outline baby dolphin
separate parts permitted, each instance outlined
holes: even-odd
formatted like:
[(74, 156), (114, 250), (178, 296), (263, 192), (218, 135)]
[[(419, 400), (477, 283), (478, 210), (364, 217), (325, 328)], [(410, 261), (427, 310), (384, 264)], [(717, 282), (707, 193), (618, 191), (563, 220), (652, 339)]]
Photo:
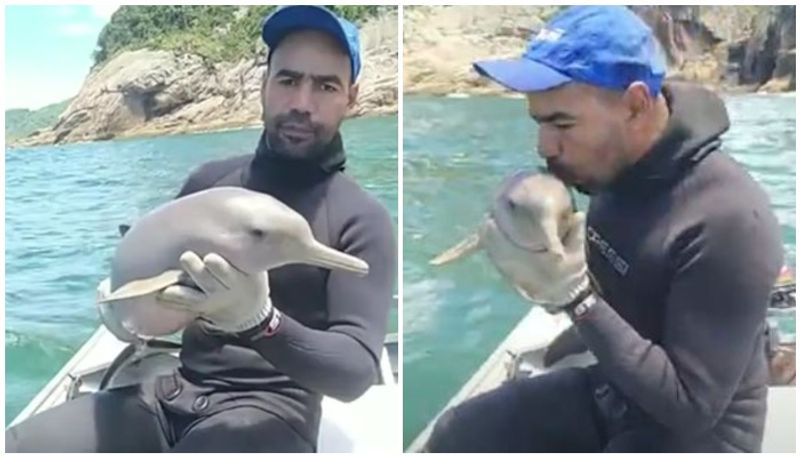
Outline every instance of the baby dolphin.
[(552, 266), (569, 261), (563, 249), (563, 241), (577, 221), (572, 220), (578, 213), (574, 213), (574, 202), (568, 189), (562, 181), (548, 173), (533, 171), (518, 171), (503, 181), (488, 212), (476, 231), (460, 242), (440, 254), (429, 262), (433, 265), (442, 265), (459, 259), (481, 249), (485, 251), (494, 265), (515, 287), (518, 292), (528, 299), (535, 300), (539, 291), (544, 292), (555, 278)]
[(248, 274), (255, 274), (288, 264), (300, 263), (366, 275), (369, 269), (367, 262), (326, 246), (315, 239), (307, 222), (300, 214), (270, 195), (236, 187), (217, 187), (198, 192), (166, 203), (145, 215), (126, 231), (116, 249), (112, 264), (108, 294), (98, 300), (101, 316), (109, 329), (123, 327), (131, 334), (139, 336), (161, 336), (175, 333), (197, 317), (196, 313), (168, 308), (157, 303), (155, 294), (174, 284), (192, 284), (181, 268), (179, 260), (182, 253), (191, 250), (202, 258), (209, 253), (217, 253), (239, 270)]

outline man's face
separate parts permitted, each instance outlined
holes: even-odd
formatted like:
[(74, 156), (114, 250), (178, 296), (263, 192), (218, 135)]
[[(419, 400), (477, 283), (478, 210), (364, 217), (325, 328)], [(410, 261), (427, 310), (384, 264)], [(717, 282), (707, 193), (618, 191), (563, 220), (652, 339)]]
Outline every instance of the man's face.
[(550, 91), (527, 94), (530, 115), (539, 124), (538, 154), (547, 161), (548, 169), (567, 183), (586, 193), (594, 193), (612, 181), (627, 164), (625, 147), (627, 142), (626, 111), (622, 102), (616, 102), (608, 92), (583, 84), (566, 84)]
[(320, 153), (335, 135), (349, 108), (356, 102), (357, 86), (350, 84), (350, 58), (338, 45), (333, 38), (324, 33), (313, 31), (299, 31), (286, 36), (272, 54), (268, 75), (263, 86), (262, 97), (263, 119), (270, 147), (278, 154), (295, 158), (310, 158)]

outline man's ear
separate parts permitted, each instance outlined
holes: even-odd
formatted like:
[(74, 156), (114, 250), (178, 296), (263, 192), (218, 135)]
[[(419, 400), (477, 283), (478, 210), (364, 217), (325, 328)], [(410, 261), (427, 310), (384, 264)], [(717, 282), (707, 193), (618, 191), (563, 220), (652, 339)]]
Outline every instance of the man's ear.
[(648, 86), (641, 81), (636, 81), (627, 88), (623, 94), (623, 101), (629, 113), (629, 119), (636, 118), (649, 110), (652, 106), (653, 100), (650, 95)]
[(359, 90), (359, 85), (360, 84), (356, 83), (352, 85), (351, 85), (348, 92), (348, 108), (351, 109), (354, 107), (357, 101), (358, 94)]

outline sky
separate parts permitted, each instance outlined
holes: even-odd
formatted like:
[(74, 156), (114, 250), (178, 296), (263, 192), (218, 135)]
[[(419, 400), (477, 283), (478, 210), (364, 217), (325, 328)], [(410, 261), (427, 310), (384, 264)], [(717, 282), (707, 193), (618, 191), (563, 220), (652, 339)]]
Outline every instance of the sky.
[(93, 62), (92, 55), (100, 32), (118, 6), (110, 4), (91, 6), (60, 5), (56, 6), (37, 5), (33, 6), (5, 6), (5, 109), (22, 108), (37, 109), (48, 104), (59, 102), (76, 95)]

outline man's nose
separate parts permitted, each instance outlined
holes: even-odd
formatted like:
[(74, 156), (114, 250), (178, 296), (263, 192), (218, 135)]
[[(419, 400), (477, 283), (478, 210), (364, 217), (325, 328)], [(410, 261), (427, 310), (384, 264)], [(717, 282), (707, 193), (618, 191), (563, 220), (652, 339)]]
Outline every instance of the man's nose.
[(293, 95), (291, 109), (304, 113), (308, 113), (312, 112), (313, 104), (313, 92), (311, 84), (301, 83), (297, 87)]
[(558, 143), (553, 134), (547, 132), (550, 129), (540, 128), (538, 133), (537, 146), (537, 151), (540, 157), (546, 159), (555, 157), (559, 155)]

